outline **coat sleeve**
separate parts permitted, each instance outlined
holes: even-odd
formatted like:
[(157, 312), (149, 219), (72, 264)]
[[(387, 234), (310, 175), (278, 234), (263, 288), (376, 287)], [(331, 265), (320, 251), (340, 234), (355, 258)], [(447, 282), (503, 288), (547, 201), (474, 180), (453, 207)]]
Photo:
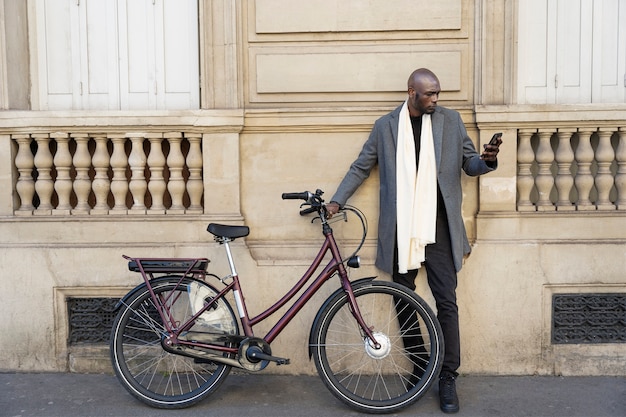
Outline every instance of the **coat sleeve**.
[(363, 146), (357, 158), (351, 165), (348, 171), (341, 182), (331, 200), (343, 207), (347, 201), (364, 181), (368, 178), (372, 170), (378, 164), (378, 143), (380, 139), (380, 124), (376, 122), (367, 140)]
[(459, 116), (458, 120), (460, 132), (463, 142), (463, 169), (468, 176), (478, 176), (493, 171), (497, 168), (497, 161), (492, 163), (488, 163), (480, 158), (480, 155), (477, 151), (471, 139), (468, 135), (464, 125)]

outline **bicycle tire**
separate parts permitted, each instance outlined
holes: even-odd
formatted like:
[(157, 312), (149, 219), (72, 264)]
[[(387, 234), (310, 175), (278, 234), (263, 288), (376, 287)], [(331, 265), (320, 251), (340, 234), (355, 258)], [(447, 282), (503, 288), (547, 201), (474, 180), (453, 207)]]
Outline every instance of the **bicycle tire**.
[[(346, 292), (338, 292), (329, 298), (322, 307), (312, 330), (312, 354), (318, 372), (326, 387), (340, 400), (352, 408), (372, 414), (393, 412), (404, 408), (418, 401), (429, 389), (437, 378), (441, 369), (444, 352), (443, 334), (436, 316), (426, 302), (413, 292), (397, 283), (381, 281), (370, 281), (353, 284), (353, 290), (361, 314), (367, 326), (372, 330), (377, 341), (382, 345), (380, 349), (375, 349), (352, 315)], [(416, 335), (423, 339), (422, 346), (405, 346), (407, 340)], [(399, 314), (404, 316), (402, 325), (404, 330), (400, 331)], [(418, 320), (406, 322), (407, 313)], [(409, 331), (417, 332), (410, 336)]]
[[(114, 371), (121, 384), (138, 400), (155, 408), (176, 409), (188, 407), (204, 399), (216, 390), (230, 373), (231, 366), (210, 361), (200, 360), (166, 351), (162, 346), (161, 339), (167, 333), (146, 285), (133, 294), (122, 306), (113, 323), (110, 344), (110, 354)], [(206, 283), (186, 278), (180, 281), (180, 277), (171, 276), (165, 279), (158, 279), (153, 282), (153, 291), (158, 298), (166, 301), (175, 323), (182, 324), (194, 314), (193, 303), (188, 286), (193, 283), (202, 287), (204, 295), (208, 294), (217, 295), (217, 291)], [(231, 329), (231, 333), (238, 334), (239, 328), (231, 306), (226, 300), (220, 299), (217, 308), (224, 313), (220, 320)], [(201, 334), (224, 339), (224, 331), (214, 331), (198, 319), (188, 334)], [(210, 310), (200, 316), (209, 314)]]

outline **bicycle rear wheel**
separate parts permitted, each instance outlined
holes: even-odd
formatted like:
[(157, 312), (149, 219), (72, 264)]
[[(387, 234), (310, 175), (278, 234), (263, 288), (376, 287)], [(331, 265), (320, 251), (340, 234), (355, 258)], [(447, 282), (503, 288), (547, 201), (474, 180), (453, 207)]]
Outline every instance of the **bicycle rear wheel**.
[[(153, 407), (174, 409), (188, 407), (204, 399), (218, 388), (230, 372), (231, 366), (166, 351), (162, 345), (162, 339), (168, 335), (157, 309), (147, 287), (143, 287), (125, 301), (113, 324), (110, 344), (112, 365), (118, 379), (131, 394), (141, 401)], [(201, 302), (217, 294), (216, 290), (203, 282), (187, 279), (180, 282), (180, 277), (171, 277), (153, 282), (153, 290), (159, 302), (165, 306), (171, 315), (170, 321), (176, 325), (182, 325), (198, 311), (198, 293), (204, 298)], [(228, 345), (228, 334), (238, 334), (238, 325), (230, 305), (222, 299), (217, 302), (217, 306), (202, 314), (188, 333), (187, 339), (210, 341), (214, 344)]]
[(371, 281), (354, 284), (353, 290), (361, 315), (381, 347), (376, 348), (357, 323), (351, 312), (347, 294), (340, 292), (330, 298), (321, 309), (313, 329), (312, 352), (317, 370), (326, 387), (339, 399), (357, 410), (372, 413), (390, 413), (406, 407), (415, 402), (425, 394), (437, 378), (441, 369), (444, 350), (442, 331), (432, 309), (415, 293), (400, 285), (392, 282)]

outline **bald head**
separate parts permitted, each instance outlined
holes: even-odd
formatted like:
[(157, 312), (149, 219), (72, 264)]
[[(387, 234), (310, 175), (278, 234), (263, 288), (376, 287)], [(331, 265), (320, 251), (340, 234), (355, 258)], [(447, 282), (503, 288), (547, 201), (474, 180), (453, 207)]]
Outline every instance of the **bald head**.
[(441, 90), (439, 80), (433, 72), (425, 68), (421, 68), (414, 71), (410, 76), (408, 82), (408, 99), (407, 101), (410, 114), (415, 117), (425, 114), (431, 114), (435, 112), (437, 105), (439, 94)]
[(408, 87), (415, 89), (417, 85), (422, 84), (428, 81), (435, 81), (439, 83), (437, 76), (430, 70), (425, 68), (421, 68), (414, 71), (410, 76), (408, 80)]

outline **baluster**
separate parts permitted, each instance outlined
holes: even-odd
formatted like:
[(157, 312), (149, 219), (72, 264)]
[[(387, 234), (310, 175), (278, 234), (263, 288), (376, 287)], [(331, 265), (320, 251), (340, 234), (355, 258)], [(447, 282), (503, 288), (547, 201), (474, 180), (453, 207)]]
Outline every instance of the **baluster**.
[(570, 193), (574, 184), (574, 179), (571, 170), (571, 166), (574, 159), (574, 153), (572, 149), (570, 141), (571, 137), (576, 131), (575, 129), (559, 129), (557, 133), (558, 141), (558, 147), (555, 156), (558, 168), (555, 183), (558, 192), (557, 211), (568, 211), (575, 210), (575, 207), (570, 200)]
[(535, 207), (531, 202), (530, 197), (534, 182), (531, 170), (532, 164), (534, 160), (534, 153), (531, 144), (531, 138), (535, 131), (522, 129), (518, 132), (519, 141), (517, 157), (519, 172), (518, 170), (517, 185), (519, 198), (518, 205), (518, 211), (535, 211)]
[(152, 203), (150, 209), (148, 210), (148, 214), (165, 214), (164, 197), (167, 187), (164, 178), (165, 157), (163, 153), (162, 145), (163, 137), (162, 133), (155, 133), (147, 135), (150, 142), (150, 153), (147, 160), (150, 173), (150, 179), (148, 184), (148, 188), (152, 199)]
[(54, 188), (57, 194), (58, 200), (58, 204), (51, 214), (62, 215), (70, 215), (71, 211), (71, 205), (70, 200), (72, 189), (72, 180), (70, 174), (72, 163), (72, 157), (69, 150), (69, 136), (67, 133), (57, 132), (50, 135), (56, 141), (57, 149), (53, 160), (57, 173), (56, 179), (54, 183)]
[(183, 197), (185, 189), (185, 185), (182, 173), (185, 161), (181, 149), (181, 142), (182, 140), (181, 133), (177, 132), (164, 133), (164, 137), (169, 141), (170, 147), (170, 151), (166, 161), (169, 168), (170, 174), (168, 185), (167, 187), (171, 197), (171, 206), (167, 211), (168, 214), (181, 214), (185, 212), (183, 204)]
[(71, 134), (72, 138), (76, 141), (76, 150), (73, 158), (73, 162), (76, 172), (76, 176), (74, 180), (73, 187), (77, 200), (77, 202), (71, 214), (89, 214), (90, 208), (89, 201), (89, 197), (91, 190), (91, 181), (89, 177), (89, 170), (91, 166), (91, 157), (88, 148), (89, 138), (87, 134)]
[(96, 199), (95, 204), (91, 212), (92, 215), (105, 215), (109, 213), (108, 197), (110, 189), (110, 182), (108, 174), (109, 164), (110, 159), (108, 151), (108, 139), (105, 134), (95, 134), (93, 136), (96, 143), (95, 151), (92, 160), (95, 172), (94, 178), (92, 184), (92, 188)]
[(201, 204), (203, 189), (202, 173), (203, 159), (201, 148), (201, 135), (197, 133), (189, 133), (185, 135), (188, 139), (190, 144), (190, 148), (187, 157), (187, 166), (189, 170), (189, 178), (187, 182), (187, 189), (190, 200), (190, 205), (186, 212), (189, 213), (201, 214), (203, 211)]
[(18, 150), (15, 157), (15, 165), (19, 174), (16, 185), (16, 190), (20, 200), (20, 205), (18, 209), (14, 211), (15, 215), (32, 215), (34, 208), (33, 203), (33, 199), (35, 192), (35, 184), (32, 175), (34, 164), (34, 157), (30, 147), (32, 140), (30, 135), (11, 135), (18, 145)]
[(619, 210), (626, 210), (626, 127), (620, 127), (618, 132), (619, 136), (619, 141), (616, 153), (617, 167), (617, 171), (615, 179), (615, 183), (617, 190), (618, 198), (616, 202), (617, 208)]
[(595, 153), (595, 157), (598, 166), (598, 170), (595, 179), (595, 183), (598, 194), (598, 200), (596, 203), (598, 210), (614, 210), (615, 206), (610, 200), (610, 191), (613, 186), (614, 180), (611, 170), (611, 165), (615, 155), (611, 143), (611, 137), (615, 129), (607, 128), (600, 128), (598, 132), (599, 138), (599, 143)]
[(111, 183), (111, 192), (114, 198), (114, 207), (108, 212), (111, 214), (127, 214), (127, 210), (126, 199), (128, 191), (128, 182), (126, 177), (127, 161), (125, 147), (126, 137), (122, 135), (111, 134), (107, 136), (111, 139), (113, 145), (113, 149), (110, 161), (113, 173), (113, 177)]
[(578, 167), (578, 171), (574, 181), (577, 189), (578, 195), (577, 209), (583, 211), (595, 210), (597, 208), (590, 202), (590, 192), (593, 186), (594, 181), (591, 170), (591, 166), (594, 155), (591, 143), (591, 137), (594, 131), (583, 130), (579, 130), (579, 141), (578, 146), (575, 152), (575, 157)]
[(129, 189), (133, 198), (133, 204), (129, 213), (138, 214), (146, 214), (145, 197), (147, 189), (147, 182), (145, 178), (145, 170), (147, 159), (143, 147), (145, 133), (130, 133), (126, 136), (131, 139), (131, 152), (128, 158), (128, 163), (131, 170), (131, 178), (129, 184)]
[(34, 211), (34, 215), (51, 215), (53, 207), (51, 201), (54, 189), (51, 173), (51, 169), (53, 165), (53, 157), (49, 148), (49, 138), (48, 134), (34, 134), (33, 136), (37, 142), (38, 148), (34, 160), (34, 164), (38, 174), (37, 180), (35, 182), (35, 190), (39, 198), (39, 206)]
[(536, 159), (538, 164), (538, 174), (535, 180), (539, 196), (537, 203), (537, 211), (545, 211), (554, 210), (555, 208), (550, 199), (550, 195), (554, 184), (554, 178), (551, 171), (551, 166), (554, 160), (554, 153), (551, 146), (551, 138), (553, 130), (539, 129), (539, 144), (536, 155)]

